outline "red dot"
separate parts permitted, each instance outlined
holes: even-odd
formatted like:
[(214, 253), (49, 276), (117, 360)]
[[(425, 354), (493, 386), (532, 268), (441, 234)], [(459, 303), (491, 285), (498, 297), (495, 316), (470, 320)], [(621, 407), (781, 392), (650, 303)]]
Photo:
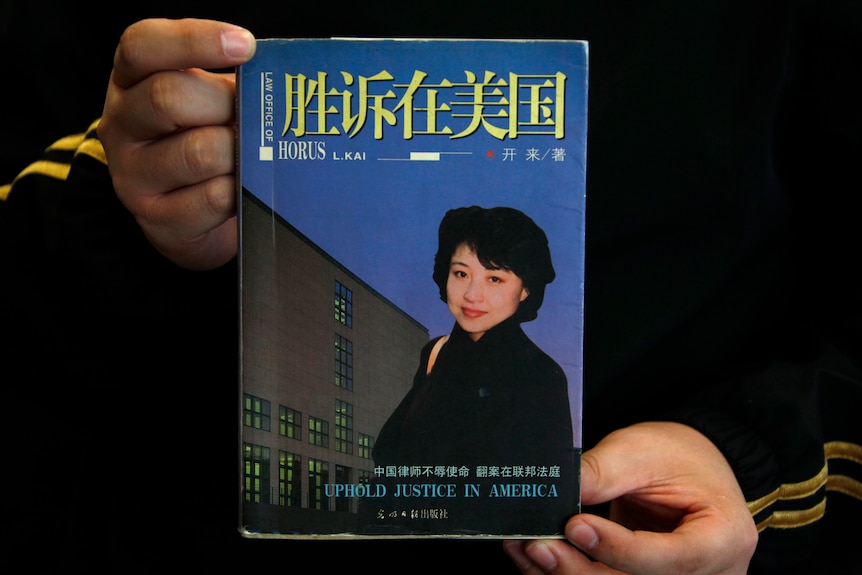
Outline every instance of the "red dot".
[(494, 154), (493, 151), (488, 151), (487, 153), (487, 157), (493, 157)]

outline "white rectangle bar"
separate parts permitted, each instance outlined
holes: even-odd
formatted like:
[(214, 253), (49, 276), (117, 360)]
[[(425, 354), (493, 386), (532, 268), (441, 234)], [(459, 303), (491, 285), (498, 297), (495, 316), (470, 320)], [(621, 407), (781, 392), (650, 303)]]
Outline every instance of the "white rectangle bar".
[(440, 161), (440, 152), (410, 152), (410, 160), (415, 161)]

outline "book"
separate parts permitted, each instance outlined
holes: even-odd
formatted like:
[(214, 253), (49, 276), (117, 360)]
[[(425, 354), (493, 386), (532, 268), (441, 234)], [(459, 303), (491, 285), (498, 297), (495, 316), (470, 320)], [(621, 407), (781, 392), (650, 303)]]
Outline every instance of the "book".
[(580, 480), (588, 43), (574, 40), (314, 38), (259, 40), (254, 58), (237, 69), (237, 174), (240, 288), (239, 531), (249, 538), (561, 537), (566, 519), (580, 510)]

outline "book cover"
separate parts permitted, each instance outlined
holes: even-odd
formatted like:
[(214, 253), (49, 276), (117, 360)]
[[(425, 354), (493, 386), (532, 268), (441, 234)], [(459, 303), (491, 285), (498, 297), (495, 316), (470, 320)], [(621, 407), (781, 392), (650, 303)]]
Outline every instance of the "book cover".
[(515, 537), (561, 537), (566, 518), (579, 511), (582, 397), (582, 356), (588, 45), (578, 40), (330, 39), (259, 39), (255, 57), (237, 70), (238, 208), (240, 223), (240, 532), (254, 538)]

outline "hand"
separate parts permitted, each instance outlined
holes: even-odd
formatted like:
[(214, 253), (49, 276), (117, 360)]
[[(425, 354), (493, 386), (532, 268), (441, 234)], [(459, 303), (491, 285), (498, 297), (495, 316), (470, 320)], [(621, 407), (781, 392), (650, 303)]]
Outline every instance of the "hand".
[(611, 501), (609, 519), (586, 513), (574, 516), (567, 523), (565, 533), (567, 540), (511, 540), (504, 543), (505, 550), (525, 575), (612, 574), (652, 575), (683, 574), (744, 575), (758, 539), (757, 530), (732, 470), (718, 449), (704, 436), (690, 427), (674, 423), (653, 422), (639, 424), (613, 432), (583, 455), (581, 484), (583, 505), (592, 505)]
[(250, 32), (234, 25), (213, 21), (188, 19), (180, 20), (152, 19), (138, 22), (127, 28), (119, 41), (98, 133), (106, 152), (110, 174), (118, 197), (135, 218), (154, 247), (176, 264), (191, 269), (212, 269), (230, 260), (237, 252), (234, 116), (235, 74), (206, 71), (233, 67), (253, 57), (256, 45)]

